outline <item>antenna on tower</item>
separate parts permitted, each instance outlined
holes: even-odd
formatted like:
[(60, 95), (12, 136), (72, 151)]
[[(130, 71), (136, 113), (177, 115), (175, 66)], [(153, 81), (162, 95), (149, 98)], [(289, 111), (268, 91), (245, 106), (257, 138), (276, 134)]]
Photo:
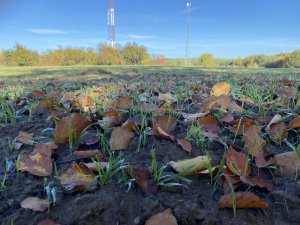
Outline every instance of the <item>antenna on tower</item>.
[(116, 47), (115, 32), (115, 26), (114, 9), (114, 0), (108, 0), (108, 43), (111, 47), (115, 48)]
[(185, 62), (185, 66), (189, 66), (191, 65), (190, 54), (190, 36), (191, 30), (190, 32), (191, 23), (190, 14), (192, 5), (191, 2), (187, 2), (186, 7), (186, 51)]

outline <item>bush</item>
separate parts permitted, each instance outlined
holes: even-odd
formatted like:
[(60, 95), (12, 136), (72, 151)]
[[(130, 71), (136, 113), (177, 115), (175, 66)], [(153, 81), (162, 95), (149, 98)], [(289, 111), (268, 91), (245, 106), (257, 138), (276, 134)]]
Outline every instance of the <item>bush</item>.
[(145, 65), (150, 64), (150, 56), (145, 47), (137, 44), (138, 43), (129, 43), (125, 45), (125, 46), (121, 51), (121, 55), (123, 64), (130, 65)]
[(217, 64), (214, 59), (212, 54), (206, 53), (204, 54), (203, 54), (198, 58), (197, 63), (198, 66), (209, 66), (207, 67), (217, 66)]

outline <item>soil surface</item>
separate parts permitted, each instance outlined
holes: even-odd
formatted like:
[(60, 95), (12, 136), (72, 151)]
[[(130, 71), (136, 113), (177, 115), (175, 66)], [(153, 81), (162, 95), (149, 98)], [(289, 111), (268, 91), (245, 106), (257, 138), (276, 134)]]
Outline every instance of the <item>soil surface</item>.
[[(192, 182), (183, 187), (159, 187), (157, 195), (146, 196), (137, 185), (127, 191), (127, 186), (115, 179), (93, 192), (81, 193), (57, 193), (57, 204), (51, 207), (50, 212), (34, 212), (30, 210), (21, 208), (20, 203), (26, 198), (30, 196), (45, 198), (44, 183), (44, 178), (31, 175), (26, 172), (17, 173), (13, 170), (8, 172), (4, 190), (0, 196), (0, 225), (36, 225), (44, 219), (50, 219), (54, 222), (64, 225), (143, 225), (149, 217), (166, 209), (170, 208), (179, 225), (296, 225), (300, 224), (300, 188), (295, 179), (295, 175), (282, 177), (274, 176), (267, 172), (263, 171), (275, 187), (270, 193), (263, 188), (251, 187), (251, 191), (270, 204), (268, 209), (238, 209), (235, 219), (232, 209), (218, 209), (216, 205), (224, 193), (220, 184), (213, 188), (210, 178), (196, 175), (188, 177)], [(150, 137), (146, 146), (137, 152), (138, 137), (136, 136), (122, 156), (128, 164), (146, 167), (151, 167), (151, 150), (155, 148), (159, 165), (174, 161), (191, 158), (206, 154), (193, 142), (191, 155), (186, 152), (175, 142)], [(20, 131), (35, 134), (36, 141), (41, 142), (54, 141), (51, 132), (42, 130), (56, 127), (53, 121), (47, 119), (50, 115), (47, 110), (37, 110), (30, 118), (23, 114), (15, 123), (6, 125), (0, 128), (0, 143), (2, 142), (0, 158), (2, 165), (0, 171), (0, 180), (2, 180), (5, 172), (5, 162), (3, 150), (9, 148), (7, 141), (13, 141)], [(52, 157), (57, 164), (57, 171), (60, 175), (69, 167), (73, 158), (67, 145), (60, 145)], [(207, 144), (213, 162), (220, 162), (224, 151), (224, 146), (218, 142), (213, 141)], [(177, 138), (185, 138), (188, 126), (179, 122), (173, 133)], [(287, 151), (288, 147), (269, 144), (265, 147), (274, 153)], [(12, 150), (9, 159), (16, 159), (20, 151), (30, 151), (31, 146), (24, 146), (19, 150)], [(80, 146), (79, 150), (98, 148), (94, 146)], [(248, 186), (240, 186), (240, 190), (249, 190)], [(232, 136), (228, 131), (224, 131), (224, 135)], [(132, 77), (132, 82), (141, 79)], [(84, 162), (86, 159), (78, 159), (77, 162)], [(152, 80), (156, 79), (159, 75), (153, 75)], [(159, 81), (165, 81), (161, 76)], [(175, 77), (175, 81), (180, 78)]]

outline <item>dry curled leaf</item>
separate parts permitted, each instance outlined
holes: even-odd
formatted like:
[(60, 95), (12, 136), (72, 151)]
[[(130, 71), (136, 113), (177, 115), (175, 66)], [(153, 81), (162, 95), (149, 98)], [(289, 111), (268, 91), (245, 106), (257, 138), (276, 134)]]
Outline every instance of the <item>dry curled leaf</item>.
[(74, 151), (73, 154), (75, 156), (84, 158), (85, 157), (92, 157), (96, 158), (96, 157), (100, 159), (104, 159), (104, 157), (101, 151), (99, 150), (86, 150), (82, 151)]
[(229, 95), (229, 94), (231, 90), (231, 85), (229, 83), (225, 82), (220, 82), (216, 84), (212, 87), (210, 95), (213, 96), (219, 97), (221, 95)]
[(18, 141), (24, 144), (31, 145), (35, 144), (34, 143), (33, 136), (35, 134), (31, 133), (31, 134), (24, 132), (20, 131), (17, 137), (16, 136), (16, 141)]
[(172, 213), (171, 209), (166, 209), (166, 210), (160, 213), (158, 213), (152, 216), (146, 221), (145, 225), (178, 225), (177, 221), (173, 214)]
[(261, 137), (259, 133), (259, 129), (256, 125), (252, 125), (254, 126), (249, 127), (246, 132), (243, 136), (243, 141), (247, 150), (248, 150), (249, 154), (255, 157), (264, 157), (264, 148), (266, 144), (266, 141), (262, 138)]
[(225, 158), (226, 156), (226, 163), (229, 169), (235, 174), (239, 176), (246, 175), (244, 174), (249, 174), (251, 171), (251, 169), (247, 158), (245, 154), (241, 152), (237, 152), (231, 145), (226, 152)]
[(135, 181), (141, 189), (146, 195), (150, 195), (158, 193), (157, 192), (157, 187), (155, 182), (149, 170), (149, 169), (133, 166), (128, 166), (126, 169), (129, 174), (136, 179), (135, 180)]
[(133, 99), (131, 97), (125, 96), (119, 96), (116, 101), (116, 108), (121, 109), (128, 109), (133, 106)]
[(229, 123), (229, 130), (236, 135), (240, 135), (244, 134), (247, 129), (252, 126), (255, 125), (255, 121), (253, 119), (249, 119), (247, 118), (245, 119), (237, 119)]
[(262, 176), (258, 176), (254, 177), (246, 176), (245, 175), (240, 177), (241, 181), (248, 184), (252, 186), (258, 186), (262, 188), (266, 188), (267, 190), (271, 192), (273, 189), (273, 184), (265, 180)]
[(29, 197), (27, 198), (21, 202), (21, 207), (25, 209), (30, 209), (37, 212), (41, 212), (45, 211), (48, 207), (49, 202), (48, 201), (47, 199), (41, 199), (37, 197)]
[[(270, 205), (266, 202), (262, 200), (256, 195), (250, 192), (236, 192), (235, 195), (236, 204), (236, 208), (268, 208), (269, 206)], [(218, 204), (218, 208), (233, 208), (233, 204), (232, 193), (224, 195), (221, 199), (220, 199)]]
[(135, 134), (131, 129), (120, 127), (116, 128), (112, 131), (110, 142), (110, 146), (112, 150), (124, 150), (128, 148), (131, 142), (135, 136)]
[(197, 156), (199, 157), (195, 157), (195, 158), (178, 161), (175, 162), (173, 161), (170, 162), (171, 167), (179, 173), (186, 176), (187, 175), (189, 175), (200, 172), (204, 170), (209, 166), (210, 162), (210, 160), (208, 156)]
[(189, 153), (191, 153), (192, 149), (192, 145), (191, 144), (188, 140), (184, 139), (178, 139), (177, 142), (182, 148), (183, 149)]
[(153, 121), (153, 128), (149, 133), (148, 131), (148, 135), (156, 137), (156, 138), (165, 139), (169, 140), (174, 141), (174, 137), (171, 135), (171, 131), (175, 130), (176, 124), (177, 119), (172, 117), (165, 115)]
[(287, 126), (282, 120), (282, 119), (281, 115), (277, 114), (278, 115), (275, 115), (267, 126), (266, 128), (266, 132), (277, 142), (281, 144), (283, 139), (287, 138), (288, 135)]
[(67, 144), (70, 136), (71, 135), (73, 141), (78, 139), (79, 138), (82, 131), (92, 123), (90, 117), (83, 115), (79, 113), (74, 113), (62, 118), (60, 122), (56, 125), (54, 132), (55, 142), (59, 144)]
[(61, 175), (61, 185), (64, 190), (69, 191), (85, 191), (83, 190), (94, 191), (97, 187), (97, 183), (95, 179), (94, 180), (95, 175), (92, 171), (82, 164), (78, 164), (74, 161), (71, 166), (66, 172)]

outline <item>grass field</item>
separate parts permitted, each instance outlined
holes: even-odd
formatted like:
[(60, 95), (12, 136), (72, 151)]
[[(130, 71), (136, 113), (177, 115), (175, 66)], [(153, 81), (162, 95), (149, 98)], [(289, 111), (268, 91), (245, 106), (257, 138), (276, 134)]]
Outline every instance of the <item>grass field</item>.
[[(176, 218), (179, 225), (215, 224), (225, 225), (230, 224), (288, 225), (300, 223), (299, 206), (300, 137), (300, 69), (268, 69), (228, 68), (128, 66), (94, 66), (87, 67), (0, 67), (0, 224), (35, 225), (44, 219), (50, 219), (62, 225), (79, 224), (100, 224), (145, 225), (150, 217), (164, 211), (166, 218)], [(36, 206), (29, 197), (39, 197), (38, 212), (32, 211)]]

